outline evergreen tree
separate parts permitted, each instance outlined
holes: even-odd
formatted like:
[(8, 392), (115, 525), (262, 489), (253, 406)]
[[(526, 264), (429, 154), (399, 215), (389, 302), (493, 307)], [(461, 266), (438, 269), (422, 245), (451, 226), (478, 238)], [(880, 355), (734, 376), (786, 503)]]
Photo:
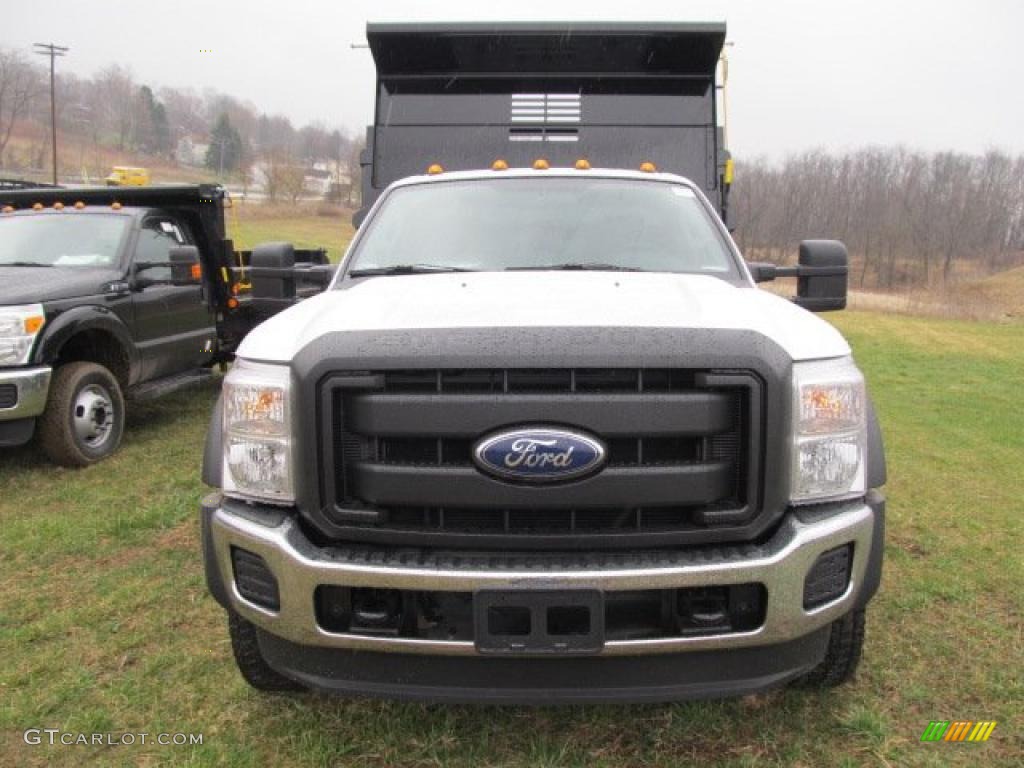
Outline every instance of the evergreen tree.
[(153, 107), (152, 118), (153, 137), (156, 151), (163, 154), (167, 154), (171, 152), (172, 148), (171, 133), (166, 109), (163, 104), (159, 102), (155, 102)]
[(222, 113), (215, 124), (211, 134), (210, 144), (205, 157), (205, 164), (207, 168), (223, 173), (230, 173), (235, 171), (240, 167), (243, 157), (243, 144), (241, 136), (237, 129), (232, 125), (226, 113)]
[(156, 100), (152, 91), (149, 86), (142, 86), (138, 92), (135, 103), (135, 113), (132, 132), (132, 145), (139, 150), (151, 154), (167, 154), (171, 148), (170, 129), (165, 106)]

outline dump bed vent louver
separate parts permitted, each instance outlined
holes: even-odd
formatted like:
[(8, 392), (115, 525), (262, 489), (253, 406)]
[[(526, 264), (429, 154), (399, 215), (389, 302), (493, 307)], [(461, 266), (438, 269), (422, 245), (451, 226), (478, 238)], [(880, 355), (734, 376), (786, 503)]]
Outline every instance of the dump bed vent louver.
[(511, 95), (509, 139), (515, 142), (574, 142), (579, 140), (579, 130), (576, 126), (582, 121), (582, 104), (580, 94), (522, 93)]

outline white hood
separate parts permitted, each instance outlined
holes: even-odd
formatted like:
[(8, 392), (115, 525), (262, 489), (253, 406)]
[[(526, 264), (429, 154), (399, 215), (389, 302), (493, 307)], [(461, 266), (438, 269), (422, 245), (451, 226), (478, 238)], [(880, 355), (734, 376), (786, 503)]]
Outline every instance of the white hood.
[(266, 321), (248, 334), (237, 351), (242, 358), (287, 364), (305, 346), (323, 334), (349, 331), (494, 327), (591, 327), (741, 329), (757, 331), (780, 345), (795, 361), (849, 355), (849, 345), (830, 324), (779, 296), (752, 288), (739, 288), (711, 276), (651, 273), (567, 272), (480, 272), (371, 277), (345, 290), (331, 290), (306, 300)]

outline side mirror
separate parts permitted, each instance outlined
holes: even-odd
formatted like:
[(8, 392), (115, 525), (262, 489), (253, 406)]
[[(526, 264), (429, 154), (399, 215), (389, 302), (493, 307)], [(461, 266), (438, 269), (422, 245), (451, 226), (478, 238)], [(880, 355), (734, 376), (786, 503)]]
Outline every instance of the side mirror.
[(252, 284), (251, 296), (256, 306), (265, 312), (274, 312), (291, 305), (296, 299), (295, 255), (293, 244), (285, 242), (271, 242), (258, 245), (252, 251), (250, 262), (250, 272)]
[(804, 240), (799, 247), (799, 262), (797, 266), (779, 266), (766, 262), (747, 262), (746, 266), (755, 282), (767, 282), (783, 277), (794, 277), (798, 278), (797, 295), (793, 300), (796, 304), (811, 311), (819, 312), (844, 309), (847, 301), (848, 255), (843, 243), (833, 240)]
[(193, 285), (201, 282), (202, 276), (198, 247), (191, 245), (173, 247), (169, 251), (169, 255), (173, 286), (184, 286)]
[[(199, 252), (197, 246), (188, 245), (169, 248), (169, 262), (158, 262), (136, 261), (133, 265), (135, 275), (134, 284), (137, 289), (141, 289), (155, 285), (189, 286), (200, 284), (202, 280), (202, 272), (199, 257)], [(171, 269), (171, 279), (153, 279), (137, 276), (140, 272), (158, 268)]]
[(797, 295), (794, 302), (800, 306), (811, 311), (819, 312), (845, 309), (847, 303), (848, 259), (847, 249), (842, 242), (834, 240), (804, 240), (799, 247), (799, 258)]

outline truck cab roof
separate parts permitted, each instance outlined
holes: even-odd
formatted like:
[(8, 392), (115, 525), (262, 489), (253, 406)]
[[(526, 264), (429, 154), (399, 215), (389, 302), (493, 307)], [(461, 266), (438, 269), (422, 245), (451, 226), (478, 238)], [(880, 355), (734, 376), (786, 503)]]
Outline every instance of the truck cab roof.
[(549, 167), (541, 170), (530, 167), (510, 167), (502, 170), (485, 169), (446, 171), (409, 176), (392, 183), (391, 188), (408, 186), (413, 184), (500, 178), (529, 178), (534, 179), (547, 177), (570, 178), (585, 178), (590, 177), (613, 178), (644, 181), (658, 181), (684, 185), (699, 193), (699, 187), (690, 180), (678, 174), (655, 171), (651, 172), (646, 171), (612, 168), (589, 168), (582, 170), (571, 167)]

